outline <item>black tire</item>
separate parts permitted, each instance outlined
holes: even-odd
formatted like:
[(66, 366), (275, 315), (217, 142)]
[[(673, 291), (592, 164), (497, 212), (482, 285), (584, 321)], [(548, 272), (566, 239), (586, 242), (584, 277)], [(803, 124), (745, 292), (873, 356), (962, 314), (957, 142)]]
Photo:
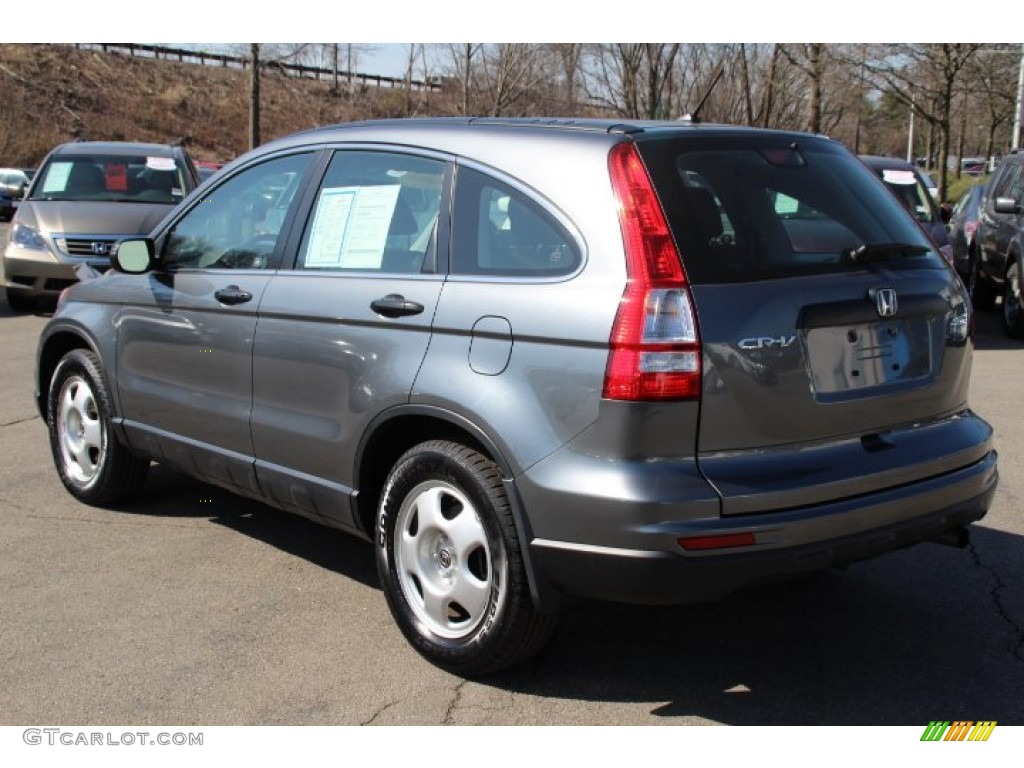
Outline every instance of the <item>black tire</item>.
[(7, 290), (5, 291), (7, 303), (12, 312), (23, 313), (31, 313), (36, 311), (38, 307), (38, 303), (34, 297), (25, 295), (15, 291)]
[(1004, 286), (1002, 313), (1002, 320), (1004, 331), (1009, 338), (1024, 339), (1024, 308), (1022, 302), (1019, 262), (1014, 262), (1007, 270)]
[(981, 275), (979, 265), (979, 255), (973, 250), (970, 256), (968, 277), (966, 282), (974, 310), (982, 311), (991, 310), (994, 306), (997, 292), (993, 284)]
[(519, 664), (538, 653), (553, 633), (559, 617), (537, 612), (531, 598), (519, 540), (499, 469), (492, 460), (467, 447), (450, 441), (428, 441), (409, 450), (397, 462), (388, 476), (378, 512), (376, 534), (378, 572), (389, 607), (405, 637), (429, 662), (462, 677), (482, 676)]
[(136, 456), (119, 442), (112, 429), (113, 406), (98, 357), (89, 350), (77, 349), (67, 353), (58, 364), (52, 377), (47, 395), (47, 423), (52, 454), (60, 479), (70, 493), (83, 502), (98, 506), (112, 504), (126, 499), (137, 493), (144, 483), (150, 462)]

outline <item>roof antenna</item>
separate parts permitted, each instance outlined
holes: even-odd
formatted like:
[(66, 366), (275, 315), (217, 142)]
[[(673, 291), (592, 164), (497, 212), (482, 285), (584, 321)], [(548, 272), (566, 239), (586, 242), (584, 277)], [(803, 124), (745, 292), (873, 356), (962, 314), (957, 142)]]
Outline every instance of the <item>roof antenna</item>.
[(718, 82), (724, 74), (724, 65), (720, 64), (713, 77), (707, 89), (694, 110), (678, 118), (681, 121), (697, 124), (701, 123), (700, 113), (705, 104)]

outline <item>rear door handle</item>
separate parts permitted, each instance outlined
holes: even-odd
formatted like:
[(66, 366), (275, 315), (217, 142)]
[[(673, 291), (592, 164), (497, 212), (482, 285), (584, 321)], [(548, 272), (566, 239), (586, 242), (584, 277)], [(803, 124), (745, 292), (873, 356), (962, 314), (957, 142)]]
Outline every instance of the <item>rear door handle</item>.
[(371, 302), (370, 307), (376, 313), (385, 317), (394, 318), (419, 314), (423, 312), (424, 308), (422, 304), (411, 301), (407, 301), (401, 294), (390, 294)]
[(214, 293), (215, 298), (221, 303), (227, 305), (233, 305), (245, 303), (253, 299), (253, 294), (240, 288), (238, 285), (232, 285), (219, 290)]

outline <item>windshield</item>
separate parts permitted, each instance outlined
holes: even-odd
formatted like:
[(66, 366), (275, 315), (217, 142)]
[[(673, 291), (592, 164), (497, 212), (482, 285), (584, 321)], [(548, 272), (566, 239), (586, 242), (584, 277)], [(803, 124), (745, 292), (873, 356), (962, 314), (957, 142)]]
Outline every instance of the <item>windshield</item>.
[(866, 167), (854, 156), (833, 142), (814, 137), (754, 136), (749, 134), (638, 142), (676, 239), (689, 278), (693, 283), (733, 282), (864, 268), (865, 262), (900, 260), (900, 266), (933, 267), (942, 265), (926, 236)]
[(52, 158), (40, 172), (32, 191), (31, 200), (47, 200), (150, 203), (175, 204), (183, 199), (186, 190), (184, 170), (174, 158), (154, 156), (104, 155), (64, 155)]

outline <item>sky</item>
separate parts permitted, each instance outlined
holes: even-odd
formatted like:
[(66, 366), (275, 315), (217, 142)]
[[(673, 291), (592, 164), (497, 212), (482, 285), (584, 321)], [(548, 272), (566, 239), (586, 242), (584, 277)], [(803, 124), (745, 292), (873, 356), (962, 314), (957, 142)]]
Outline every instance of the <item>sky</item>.
[[(89, 14), (53, 14), (48, 4), (6, 3), (0, 42), (79, 42), (115, 39), (148, 44), (187, 39), (201, 44), (213, 40), (275, 42), (330, 38), (377, 45), (376, 51), (364, 58), (364, 64), (382, 70), (376, 74), (402, 74), (403, 42), (463, 42), (471, 39), (492, 42), (803, 42), (898, 42), (906, 38), (921, 42), (953, 41), (964, 32), (955, 22), (963, 18), (962, 9), (950, 0), (931, 0), (926, 4), (880, 0), (863, 0), (845, 5), (817, 0), (788, 0), (782, 4), (751, 0), (731, 0), (727, 3), (690, 0), (647, 0), (641, 3), (579, 3), (526, 0), (497, 4), (471, 0), (389, 0), (385, 3), (359, 2), (325, 4), (316, 0), (293, 0), (269, 13), (261, 10), (246, 14), (238, 3), (203, 0), (176, 0), (171, 14), (140, 14), (137, 0), (91, 0)], [(970, 25), (969, 39), (995, 43), (999, 25)]]

